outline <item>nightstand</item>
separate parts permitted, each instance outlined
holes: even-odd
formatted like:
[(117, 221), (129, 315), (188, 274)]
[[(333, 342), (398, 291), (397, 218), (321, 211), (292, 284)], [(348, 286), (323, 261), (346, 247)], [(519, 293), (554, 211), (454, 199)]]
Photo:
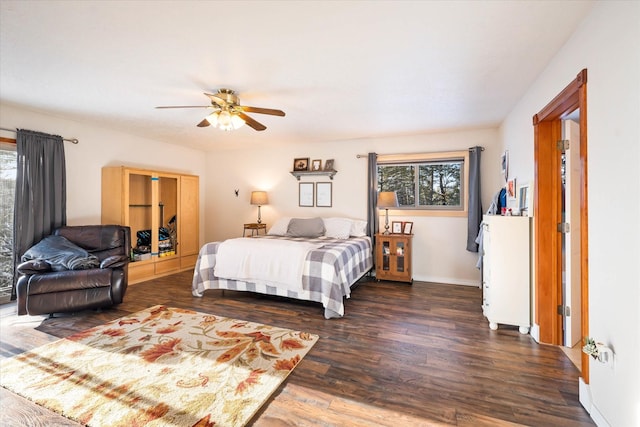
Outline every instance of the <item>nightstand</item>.
[(413, 236), (406, 234), (375, 234), (376, 268), (376, 280), (386, 280), (413, 283), (411, 267), (412, 250), (411, 245)]
[(266, 223), (245, 223), (244, 226), (243, 233), (243, 237), (245, 237), (247, 230), (251, 230), (251, 236), (258, 235), (259, 235), (259, 230), (264, 230), (263, 233), (266, 234), (266, 230), (267, 226)]

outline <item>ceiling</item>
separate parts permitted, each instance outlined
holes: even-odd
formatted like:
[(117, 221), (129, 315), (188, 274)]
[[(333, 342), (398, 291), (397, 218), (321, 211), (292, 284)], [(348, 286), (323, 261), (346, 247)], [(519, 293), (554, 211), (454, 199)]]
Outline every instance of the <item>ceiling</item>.
[[(26, 1), (0, 0), (0, 101), (157, 140), (205, 150), (246, 148), (415, 134), (446, 130), (498, 126), (593, 6), (591, 1), (176, 1)], [(155, 105), (211, 105), (203, 92), (214, 92), (219, 88), (231, 88), (237, 92), (243, 105), (285, 110), (286, 117), (249, 114), (268, 128), (259, 133), (246, 126), (233, 132), (195, 127), (208, 113), (208, 109), (158, 110)], [(0, 120), (2, 127), (15, 126)]]

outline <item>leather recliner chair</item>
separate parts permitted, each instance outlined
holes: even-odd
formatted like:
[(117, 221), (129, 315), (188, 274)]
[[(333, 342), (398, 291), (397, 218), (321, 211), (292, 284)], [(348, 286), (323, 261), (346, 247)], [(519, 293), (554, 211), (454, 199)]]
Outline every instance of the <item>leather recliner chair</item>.
[[(63, 236), (51, 238), (58, 242), (63, 241), (68, 245), (90, 255), (92, 268), (88, 268), (90, 264), (76, 261), (71, 267), (80, 269), (67, 269), (69, 262), (63, 266), (56, 263), (61, 256), (67, 253), (66, 248), (59, 249), (54, 245), (41, 245), (48, 237), (26, 252), (17, 270), (20, 276), (16, 284), (18, 315), (35, 315), (71, 312), (108, 307), (122, 303), (127, 288), (128, 264), (130, 260), (131, 246), (130, 228), (126, 226), (112, 225), (88, 225), (86, 226), (67, 226), (56, 229), (51, 236)], [(25, 259), (25, 255), (34, 253), (33, 249), (40, 245), (37, 259)]]

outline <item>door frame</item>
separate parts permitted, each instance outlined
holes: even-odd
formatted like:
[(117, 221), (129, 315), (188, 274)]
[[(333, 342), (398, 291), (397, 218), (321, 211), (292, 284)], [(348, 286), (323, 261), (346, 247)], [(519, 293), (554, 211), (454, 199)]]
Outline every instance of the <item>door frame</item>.
[[(568, 85), (539, 112), (533, 116), (534, 136), (534, 223), (535, 259), (534, 263), (535, 283), (534, 321), (539, 327), (539, 342), (556, 345), (562, 345), (562, 315), (558, 313), (557, 307), (562, 304), (562, 240), (556, 226), (562, 221), (561, 212), (560, 152), (557, 148), (557, 141), (562, 140), (562, 119), (575, 110), (580, 109), (579, 125), (580, 129), (580, 160), (581, 164), (580, 183), (581, 252), (580, 257), (581, 281), (581, 336), (588, 336), (588, 225), (587, 120), (587, 68), (579, 72), (574, 80)], [(582, 377), (587, 385), (589, 382), (589, 366), (588, 355), (582, 352)]]

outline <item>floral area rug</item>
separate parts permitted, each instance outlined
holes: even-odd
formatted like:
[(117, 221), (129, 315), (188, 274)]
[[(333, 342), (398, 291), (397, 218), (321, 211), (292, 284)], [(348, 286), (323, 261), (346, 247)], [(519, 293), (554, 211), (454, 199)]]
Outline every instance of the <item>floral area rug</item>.
[(45, 407), (83, 424), (94, 426), (238, 426), (246, 424), (319, 339), (317, 335), (165, 306), (155, 306), (40, 347), (0, 362), (0, 385)]

